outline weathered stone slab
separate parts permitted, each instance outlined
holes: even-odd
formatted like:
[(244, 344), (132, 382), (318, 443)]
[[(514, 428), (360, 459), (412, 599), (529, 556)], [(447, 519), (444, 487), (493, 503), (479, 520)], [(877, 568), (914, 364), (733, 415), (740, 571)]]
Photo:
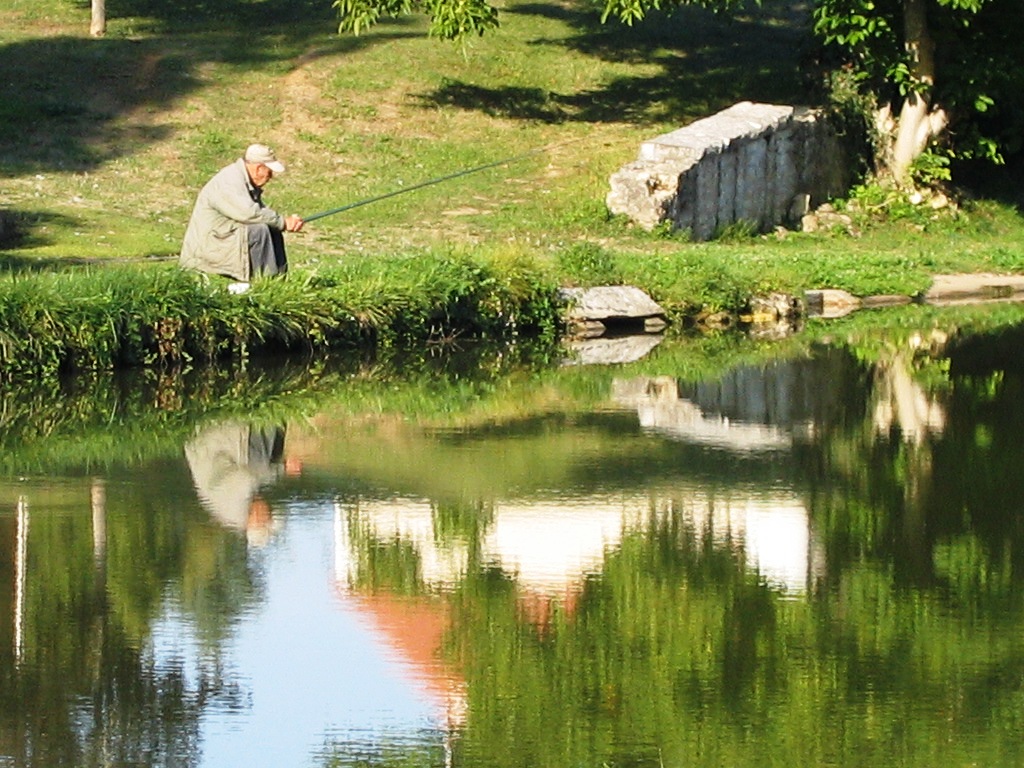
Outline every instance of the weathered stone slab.
[[(695, 189), (681, 189), (680, 180), (696, 161), (678, 162), (665, 164), (636, 161), (624, 166), (611, 176), (611, 187), (606, 202), (612, 212), (626, 212), (637, 224), (649, 230), (666, 220), (681, 220), (687, 210), (692, 219), (692, 207), (696, 198)], [(688, 222), (679, 228), (689, 228)]]
[(843, 317), (858, 309), (875, 309), (906, 305), (913, 302), (913, 297), (902, 295), (875, 295), (864, 297), (858, 297), (840, 289), (821, 289), (804, 292), (807, 316), (827, 319), (833, 319)]
[(819, 289), (805, 292), (805, 304), (808, 317), (817, 317), (831, 319), (842, 317), (860, 308), (862, 303), (861, 299), (844, 290), (836, 289)]
[(719, 219), (726, 222), (734, 221), (737, 217), (736, 207), (737, 203), (735, 192), (738, 181), (739, 167), (739, 156), (733, 152), (727, 152), (719, 155), (718, 170), (718, 197), (714, 217), (716, 224)]
[(737, 140), (754, 138), (774, 129), (791, 118), (794, 112), (794, 107), (740, 102), (714, 115), (696, 121), (687, 126), (646, 141), (641, 144), (638, 157), (641, 161), (655, 162), (681, 160), (699, 160), (709, 153), (722, 151)]
[(691, 229), (693, 236), (700, 240), (711, 239), (719, 225), (719, 203), (721, 192), (719, 167), (721, 158), (720, 154), (716, 153), (705, 158), (691, 173), (691, 179), (695, 173), (696, 201), (693, 221)]
[(876, 295), (858, 297), (840, 289), (824, 289), (805, 291), (804, 298), (807, 315), (811, 317), (830, 318), (842, 317), (858, 309), (874, 309), (906, 305), (916, 302), (940, 306), (997, 302), (1024, 302), (1024, 275), (1003, 275), (986, 273), (968, 274), (935, 275), (930, 289), (916, 296), (898, 295)]
[(746, 141), (736, 147), (739, 154), (736, 181), (733, 191), (735, 215), (733, 221), (722, 220), (722, 226), (741, 220), (752, 226), (756, 232), (764, 227), (767, 192), (768, 166), (768, 144), (767, 137)]
[(888, 294), (883, 295), (875, 295), (863, 297), (861, 301), (861, 306), (866, 309), (877, 309), (908, 305), (914, 302), (913, 297), (904, 295)]
[(842, 150), (834, 131), (816, 111), (801, 107), (742, 102), (714, 115), (642, 143), (637, 159), (612, 174), (606, 202), (612, 214), (622, 214), (648, 230), (668, 221), (675, 230), (689, 230), (694, 240), (706, 240), (733, 223), (744, 220), (761, 232), (778, 225), (799, 226), (799, 215), (845, 190), (848, 176)]
[(608, 329), (604, 322), (599, 320), (583, 319), (571, 319), (569, 322), (571, 329), (573, 338), (580, 339), (591, 339), (603, 337), (607, 333)]
[(569, 302), (567, 317), (573, 321), (600, 320), (632, 318), (636, 319), (665, 315), (664, 309), (640, 289), (634, 286), (619, 285), (621, 286), (599, 286), (587, 288), (564, 288), (561, 292), (564, 299)]
[(643, 325), (643, 329), (645, 333), (652, 334), (662, 333), (668, 326), (668, 322), (664, 317), (658, 316), (654, 316), (644, 318)]
[(666, 327), (665, 313), (662, 307), (641, 290), (633, 286), (599, 286), (588, 288), (566, 288), (561, 290), (561, 297), (566, 303), (565, 321), (574, 337), (590, 339), (600, 337), (612, 332), (635, 334), (656, 334)]

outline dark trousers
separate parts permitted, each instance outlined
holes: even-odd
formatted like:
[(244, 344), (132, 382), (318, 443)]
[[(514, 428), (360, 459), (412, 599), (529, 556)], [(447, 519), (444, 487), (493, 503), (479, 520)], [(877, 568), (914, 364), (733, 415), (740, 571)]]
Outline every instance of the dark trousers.
[(262, 224), (247, 224), (248, 245), (252, 276), (261, 275), (265, 276), (282, 275), (287, 272), (287, 260), (285, 252), (284, 239), (281, 231)]

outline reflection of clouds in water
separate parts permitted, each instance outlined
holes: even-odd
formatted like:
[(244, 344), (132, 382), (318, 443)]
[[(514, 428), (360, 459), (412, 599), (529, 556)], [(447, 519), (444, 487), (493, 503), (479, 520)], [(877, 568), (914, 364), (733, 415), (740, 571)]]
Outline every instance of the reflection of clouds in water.
[(649, 501), (645, 498), (625, 500), (602, 497), (588, 497), (564, 502), (517, 503), (496, 505), (493, 524), (485, 534), (483, 548), (486, 555), (507, 572), (515, 574), (520, 584), (531, 590), (543, 593), (563, 593), (582, 582), (588, 574), (601, 572), (606, 552), (618, 546), (625, 529), (645, 516)]
[[(599, 571), (606, 551), (620, 541), (625, 521), (637, 519), (649, 502), (646, 498), (633, 500), (626, 506), (617, 500), (588, 498), (578, 502), (500, 503), (495, 505), (493, 521), (484, 534), (481, 543), (481, 560), (515, 576), (521, 586), (541, 592), (561, 592), (569, 585), (580, 582), (587, 573)], [(430, 589), (451, 588), (465, 575), (469, 557), (469, 542), (442, 543), (434, 529), (433, 508), (428, 500), (400, 499), (364, 500), (348, 510), (340, 508), (335, 541), (335, 574), (341, 589), (357, 582), (359, 559), (358, 546), (347, 538), (347, 514), (376, 539), (382, 541), (399, 539), (412, 545), (420, 558), (421, 576)]]
[(766, 582), (791, 594), (803, 594), (813, 581), (824, 575), (825, 563), (824, 547), (813, 533), (807, 511), (800, 499), (783, 495), (761, 494), (745, 497), (738, 494), (711, 495), (699, 492), (688, 493), (677, 509), (698, 534), (709, 534), (714, 542), (722, 546), (738, 543), (742, 546), (748, 565), (756, 570)]
[[(664, 506), (668, 511), (657, 514), (679, 514), (699, 532), (709, 532), (720, 546), (743, 545), (749, 566), (756, 568), (767, 581), (792, 593), (804, 593), (809, 579), (823, 572), (824, 554), (812, 532), (806, 509), (798, 498), (781, 494), (745, 494), (739, 491), (712, 496), (689, 488), (666, 493), (662, 502), (650, 495), (575, 497), (565, 500), (495, 502), (492, 521), (480, 539), (480, 561), (494, 566), (515, 577), (521, 589), (540, 595), (569, 595), (579, 588), (589, 573), (600, 573), (608, 552), (618, 547), (624, 535), (648, 522), (652, 507)], [(335, 527), (334, 576), (343, 591), (358, 582), (359, 554), (356, 544), (348, 539), (348, 524), (354, 523), (379, 541), (401, 540), (413, 546), (419, 557), (421, 578), (430, 589), (451, 588), (465, 575), (469, 555), (467, 542), (442, 543), (434, 530), (431, 503), (418, 499), (369, 500), (339, 511)]]
[(444, 544), (438, 540), (434, 527), (434, 509), (431, 502), (420, 499), (395, 499), (383, 501), (366, 500), (347, 508), (337, 503), (334, 530), (334, 577), (339, 590), (348, 591), (359, 581), (359, 555), (355, 543), (350, 540), (348, 524), (358, 525), (362, 532), (384, 541), (400, 540), (412, 544), (420, 559), (420, 577), (429, 587), (449, 587), (462, 578), (468, 566), (468, 545), (462, 541)]

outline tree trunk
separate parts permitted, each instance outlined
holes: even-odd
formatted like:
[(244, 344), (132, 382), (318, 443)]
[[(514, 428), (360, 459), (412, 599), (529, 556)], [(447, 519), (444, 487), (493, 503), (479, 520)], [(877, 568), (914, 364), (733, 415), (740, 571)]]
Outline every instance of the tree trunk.
[(900, 113), (892, 160), (892, 171), (897, 180), (903, 180), (910, 165), (926, 148), (930, 139), (944, 129), (947, 122), (946, 114), (941, 110), (931, 111), (931, 99), (935, 78), (934, 43), (928, 27), (926, 8), (927, 0), (903, 0), (905, 45), (910, 57), (911, 83), (915, 88), (906, 95)]
[(105, 0), (91, 0), (91, 14), (90, 35), (94, 37), (101, 37), (105, 34), (106, 28), (106, 23)]

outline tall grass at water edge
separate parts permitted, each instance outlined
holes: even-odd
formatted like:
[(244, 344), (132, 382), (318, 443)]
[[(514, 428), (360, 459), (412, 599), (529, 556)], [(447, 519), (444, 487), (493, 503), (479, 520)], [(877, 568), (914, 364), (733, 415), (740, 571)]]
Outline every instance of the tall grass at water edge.
[(540, 266), (521, 259), (490, 259), (452, 254), (421, 255), (372, 259), (329, 267), (280, 280), (255, 281), (248, 292), (237, 296), (226, 291), (227, 280), (163, 266), (149, 270), (124, 267), (6, 277), (0, 281), (0, 378), (139, 365), (174, 366), (252, 352), (388, 346), (407, 340), (446, 341), (461, 335), (502, 339), (520, 333), (555, 334), (558, 321), (556, 285)]

